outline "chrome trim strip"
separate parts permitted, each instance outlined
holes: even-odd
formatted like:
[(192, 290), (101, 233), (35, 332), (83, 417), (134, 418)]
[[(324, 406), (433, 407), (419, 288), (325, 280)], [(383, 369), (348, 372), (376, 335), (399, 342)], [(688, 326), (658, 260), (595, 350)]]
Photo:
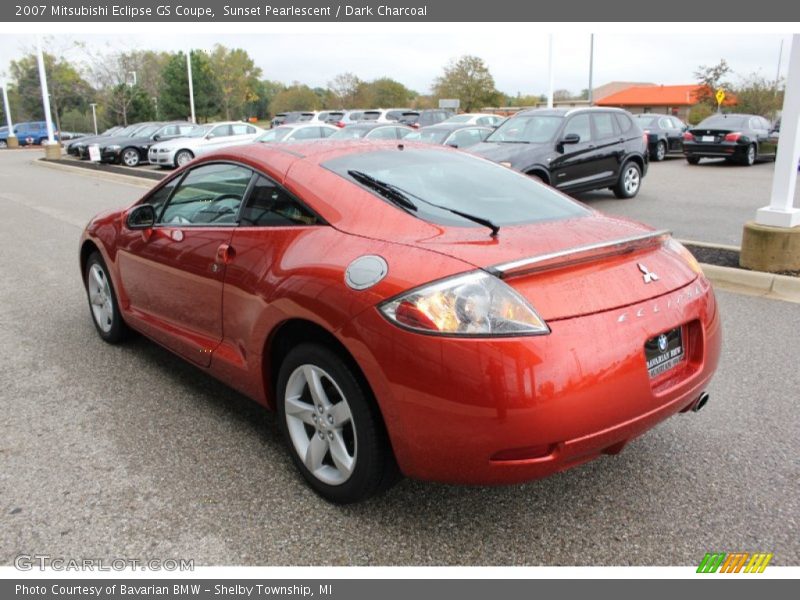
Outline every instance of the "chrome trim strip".
[(671, 234), (670, 230), (663, 229), (643, 234), (618, 239), (610, 241), (584, 245), (556, 252), (539, 255), (499, 264), (486, 268), (488, 272), (502, 279), (511, 276), (565, 267), (584, 262), (588, 262), (615, 255), (630, 252), (646, 247), (664, 242)]

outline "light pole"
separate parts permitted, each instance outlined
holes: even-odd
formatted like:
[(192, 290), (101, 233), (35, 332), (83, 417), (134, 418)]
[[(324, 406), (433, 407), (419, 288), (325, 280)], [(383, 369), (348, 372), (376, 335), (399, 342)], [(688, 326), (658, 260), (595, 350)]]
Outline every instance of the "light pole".
[(154, 103), (155, 111), (155, 119), (157, 120), (159, 119), (158, 106), (158, 97), (153, 96), (152, 99)]
[(191, 122), (196, 123), (195, 107), (193, 89), (193, 79), (192, 72), (191, 55), (191, 51), (187, 50), (186, 58), (187, 62), (187, 67), (189, 90), (189, 94), (191, 114)]
[(130, 72), (128, 73), (133, 75), (133, 86), (134, 88), (137, 84), (137, 73), (134, 69), (134, 71), (128, 71)]
[(549, 78), (548, 93), (548, 108), (553, 108), (554, 100), (554, 82), (553, 59), (553, 34), (549, 34), (548, 39), (548, 74)]
[(590, 107), (593, 103), (593, 66), (594, 44), (594, 34), (590, 34), (590, 46), (589, 69), (589, 78), (588, 101)]
[(90, 103), (90, 104), (92, 111), (93, 117), (94, 131), (95, 135), (98, 135), (98, 131), (96, 113), (96, 108), (97, 104), (95, 103)]
[[(49, 96), (45, 66), (42, 48), (41, 36), (37, 36), (37, 58), (41, 87), (43, 106), (48, 138), (48, 146), (46, 149), (46, 158), (60, 158), (61, 154), (60, 149), (60, 145), (56, 145), (54, 135)], [(50, 149), (55, 147), (55, 151)]]
[(10, 107), (7, 91), (7, 82), (4, 82), (3, 87), (3, 97), (4, 107), (8, 129), (7, 144), (8, 147), (14, 148), (18, 146), (18, 141), (14, 132), (14, 128), (11, 116)]

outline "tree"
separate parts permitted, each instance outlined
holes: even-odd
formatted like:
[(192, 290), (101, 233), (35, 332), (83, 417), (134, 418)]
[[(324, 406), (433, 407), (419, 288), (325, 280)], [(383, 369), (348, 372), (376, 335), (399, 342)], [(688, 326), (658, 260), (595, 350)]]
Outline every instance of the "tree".
[(268, 118), (271, 114), (271, 104), (275, 96), (286, 87), (281, 82), (266, 80), (258, 82), (255, 88), (255, 98), (249, 102), (246, 108), (248, 115), (254, 116), (261, 120)]
[(553, 97), (554, 101), (564, 101), (572, 99), (573, 95), (571, 91), (566, 89), (558, 89), (553, 92)]
[(350, 108), (355, 107), (359, 87), (363, 82), (355, 75), (349, 72), (345, 72), (335, 76), (328, 84), (329, 89), (339, 102), (340, 106)]
[(496, 89), (494, 79), (481, 58), (469, 55), (465, 55), (445, 67), (443, 74), (434, 81), (433, 90), (434, 96), (441, 98), (454, 98), (460, 100), (460, 107), (467, 112), (489, 105), (496, 105), (500, 95)]
[[(186, 55), (182, 52), (172, 55), (163, 70), (159, 110), (163, 117), (168, 119), (185, 118), (190, 114), (190, 109), (188, 79), (186, 63)], [(220, 113), (220, 98), (219, 85), (208, 56), (203, 51), (191, 51), (193, 89), (196, 115), (199, 121), (207, 121)]]
[(140, 86), (121, 83), (116, 86), (107, 93), (108, 107), (114, 118), (114, 122), (125, 124), (133, 123), (155, 119), (155, 105), (151, 96)]
[[(44, 53), (44, 61), (50, 99), (50, 106), (56, 129), (60, 130), (61, 117), (66, 110), (76, 108), (85, 110), (89, 100), (94, 92), (75, 67), (63, 58), (58, 58), (48, 53)], [(44, 112), (42, 102), (41, 84), (39, 75), (37, 57), (32, 53), (10, 63), (10, 72), (21, 101), (19, 115), (12, 114), (16, 123), (23, 119), (44, 119)]]
[(696, 98), (698, 102), (707, 104), (713, 107), (718, 106), (715, 97), (717, 89), (721, 88), (730, 90), (730, 86), (725, 81), (725, 77), (732, 72), (725, 59), (721, 59), (718, 64), (710, 67), (703, 65), (694, 72), (694, 76), (700, 87), (696, 94)]
[(402, 84), (388, 77), (384, 77), (375, 80), (361, 86), (359, 93), (366, 102), (363, 106), (380, 107), (402, 107), (410, 104), (411, 91)]
[(777, 112), (783, 106), (783, 93), (778, 90), (775, 81), (769, 81), (758, 73), (754, 73), (743, 79), (742, 83), (733, 90), (737, 105), (737, 111), (744, 113), (761, 115), (773, 121)]
[(298, 82), (294, 82), (291, 86), (279, 92), (274, 98), (271, 104), (271, 109), (273, 113), (292, 111), (302, 111), (317, 110), (321, 104), (319, 96), (309, 87)]
[(210, 56), (210, 62), (219, 83), (220, 101), (222, 112), (227, 120), (249, 115), (244, 115), (247, 105), (258, 97), (259, 78), (262, 72), (245, 50), (241, 49), (229, 49), (217, 43)]

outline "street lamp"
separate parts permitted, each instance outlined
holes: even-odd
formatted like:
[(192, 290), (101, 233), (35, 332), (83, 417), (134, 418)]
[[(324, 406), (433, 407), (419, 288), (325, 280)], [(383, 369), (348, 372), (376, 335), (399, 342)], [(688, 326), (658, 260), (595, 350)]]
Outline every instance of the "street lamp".
[(91, 108), (92, 110), (94, 127), (94, 131), (95, 135), (98, 135), (98, 131), (96, 113), (96, 108), (97, 104), (95, 103), (90, 103)]
[(158, 104), (158, 97), (153, 96), (152, 99), (154, 103), (155, 109), (155, 119), (157, 120), (159, 119)]
[(18, 141), (14, 132), (14, 128), (11, 116), (10, 108), (7, 91), (7, 82), (4, 82), (2, 86), (4, 107), (8, 129), (7, 144), (8, 147), (14, 148), (18, 146)]
[(46, 150), (46, 158), (61, 158), (61, 153), (60, 145), (57, 145), (54, 138), (54, 134), (49, 96), (45, 66), (43, 54), (41, 36), (37, 36), (37, 58), (41, 87), (43, 106), (48, 138), (48, 144)]
[(192, 68), (191, 59), (191, 51), (187, 50), (186, 56), (187, 64), (188, 81), (189, 89), (189, 94), (191, 114), (191, 122), (196, 124), (195, 105), (194, 101), (193, 84)]

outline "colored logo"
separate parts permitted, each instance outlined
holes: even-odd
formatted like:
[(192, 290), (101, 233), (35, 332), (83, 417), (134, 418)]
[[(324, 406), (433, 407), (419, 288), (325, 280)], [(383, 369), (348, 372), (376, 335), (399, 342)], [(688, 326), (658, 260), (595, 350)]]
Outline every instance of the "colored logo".
[(657, 341), (659, 350), (662, 352), (666, 351), (668, 346), (668, 339), (666, 335), (662, 334), (658, 337)]
[(773, 556), (773, 553), (706, 553), (703, 559), (697, 569), (696, 573), (763, 573)]

